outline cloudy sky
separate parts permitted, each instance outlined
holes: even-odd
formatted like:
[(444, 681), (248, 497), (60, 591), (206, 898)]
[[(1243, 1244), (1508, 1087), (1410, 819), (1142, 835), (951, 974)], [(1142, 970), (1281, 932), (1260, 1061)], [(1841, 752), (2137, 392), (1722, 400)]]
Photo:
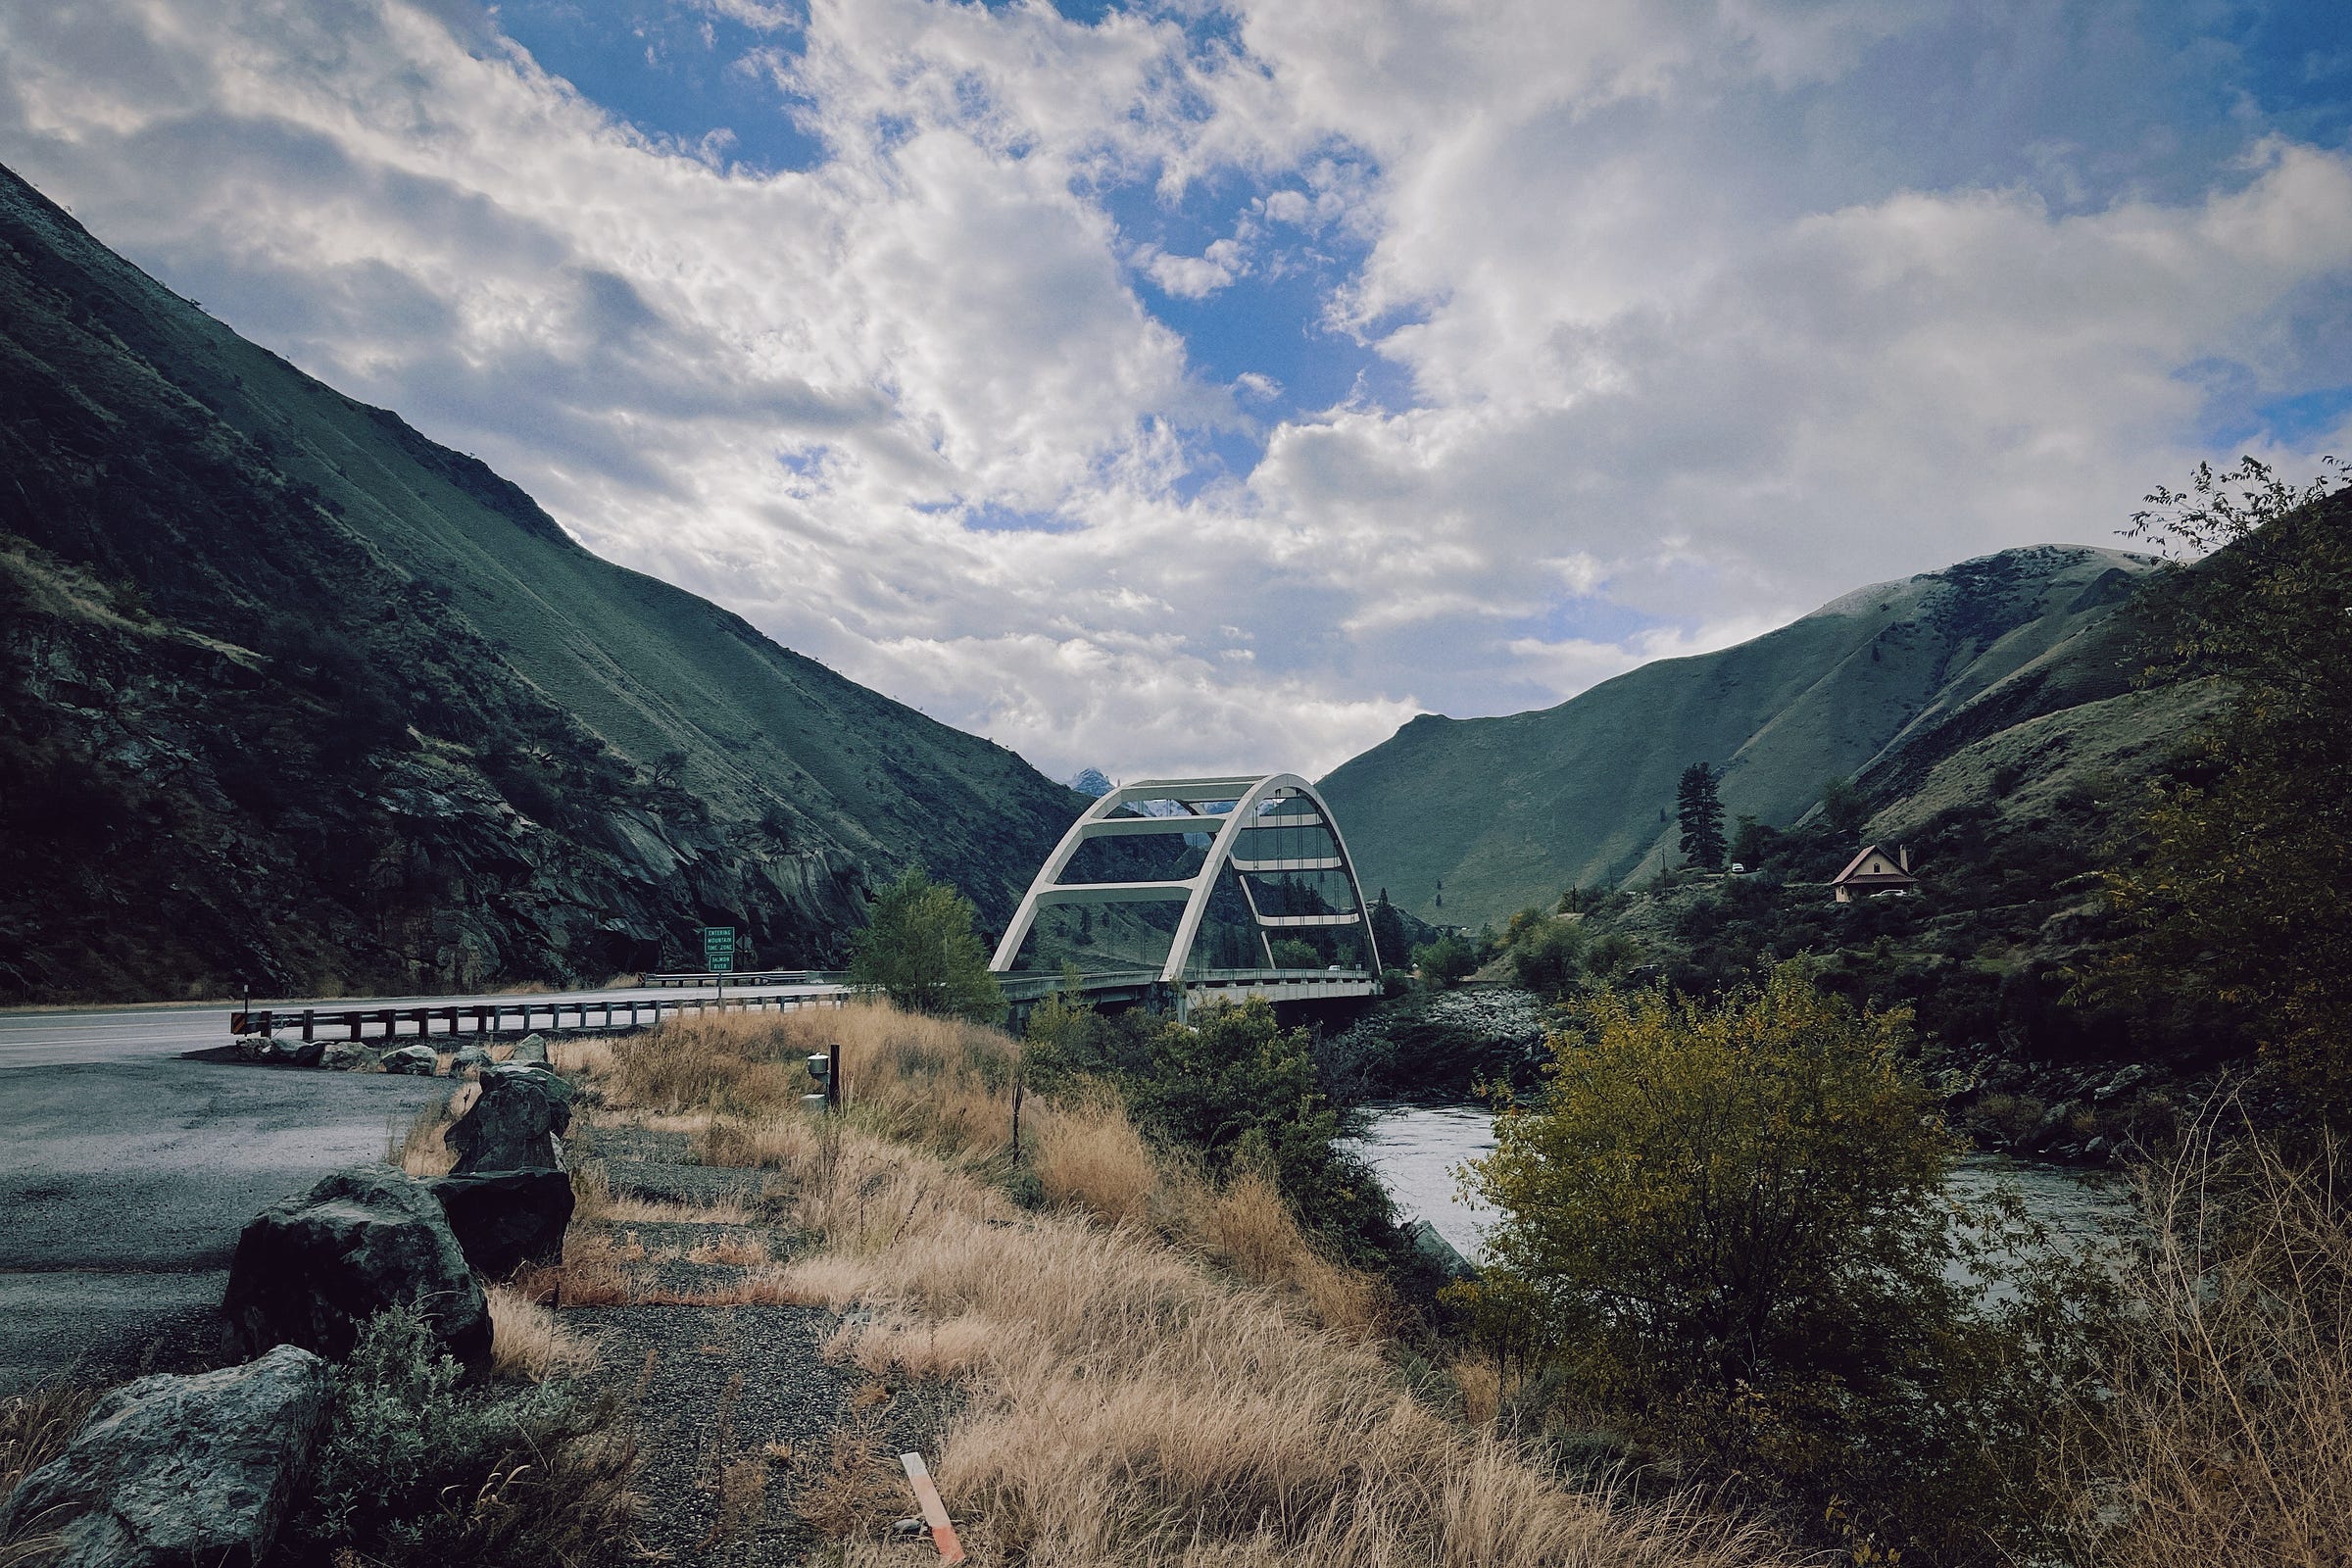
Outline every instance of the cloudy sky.
[(1463, 715), (1544, 707), (1645, 659), (1735, 642), (1862, 584), (2041, 539), (2106, 543), (2141, 493), (2206, 458), (2257, 451), (2297, 469), (2352, 443), (2352, 10), (2336, 0), (2272, 4), (2031, 0), (1044, 0), (990, 6), (924, 0), (0, 0), (0, 159), (67, 204), (95, 233), (251, 337), (517, 479), (594, 550), (710, 596), (855, 678), (1015, 748), (1053, 774), (1331, 766), (1424, 709)]

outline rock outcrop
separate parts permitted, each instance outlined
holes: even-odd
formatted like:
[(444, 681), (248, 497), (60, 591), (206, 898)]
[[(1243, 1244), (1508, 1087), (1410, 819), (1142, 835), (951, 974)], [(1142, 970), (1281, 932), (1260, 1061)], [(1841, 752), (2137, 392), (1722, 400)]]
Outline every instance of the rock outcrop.
[(527, 1263), (560, 1263), (564, 1235), (575, 1204), (569, 1178), (558, 1170), (513, 1170), (444, 1177), (430, 1183), (469, 1266), (485, 1278), (504, 1279)]
[(349, 1353), (366, 1319), (391, 1306), (415, 1303), (450, 1353), (472, 1372), (487, 1367), (492, 1334), (487, 1304), (438, 1200), (426, 1184), (389, 1167), (357, 1167), (327, 1176), (303, 1197), (274, 1204), (246, 1224), (234, 1250), (222, 1310), (230, 1346), (244, 1355), (288, 1343), (338, 1360)]
[(58, 1568), (252, 1568), (267, 1556), (325, 1420), (328, 1396), (327, 1366), (317, 1354), (281, 1345), (248, 1364), (191, 1376), (153, 1375), (122, 1386), (102, 1398), (60, 1457), (27, 1475), (0, 1509), (0, 1539), (30, 1529), (58, 1539)]

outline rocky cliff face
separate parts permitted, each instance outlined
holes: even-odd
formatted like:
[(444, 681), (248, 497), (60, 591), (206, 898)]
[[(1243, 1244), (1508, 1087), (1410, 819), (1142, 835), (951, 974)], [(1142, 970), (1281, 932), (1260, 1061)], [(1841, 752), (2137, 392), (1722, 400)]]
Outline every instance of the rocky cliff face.
[(249, 345), (100, 246), (68, 217), (0, 170), (0, 1001), (347, 990), (432, 991), (532, 981), (580, 981), (682, 959), (696, 924), (737, 924), (747, 964), (833, 961), (862, 914), (861, 888), (919, 858), (1000, 919), (1081, 802), (998, 746), (940, 725), (774, 644), (715, 606), (593, 557), (506, 480)]

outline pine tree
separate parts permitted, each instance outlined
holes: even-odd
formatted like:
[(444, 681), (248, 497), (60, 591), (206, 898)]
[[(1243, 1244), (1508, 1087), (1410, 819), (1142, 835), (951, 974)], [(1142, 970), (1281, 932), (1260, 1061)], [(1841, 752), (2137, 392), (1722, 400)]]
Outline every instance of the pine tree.
[(1682, 772), (1678, 788), (1677, 814), (1681, 829), (1681, 850), (1690, 863), (1708, 870), (1719, 870), (1724, 866), (1726, 850), (1723, 828), (1724, 812), (1719, 793), (1720, 777), (1705, 761), (1692, 763)]

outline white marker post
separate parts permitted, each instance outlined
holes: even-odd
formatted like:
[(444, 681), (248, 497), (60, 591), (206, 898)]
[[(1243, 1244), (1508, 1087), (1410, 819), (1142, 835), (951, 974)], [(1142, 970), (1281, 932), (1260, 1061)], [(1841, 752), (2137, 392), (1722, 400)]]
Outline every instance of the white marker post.
[(915, 1452), (905, 1452), (901, 1456), (903, 1466), (917, 1499), (923, 1518), (930, 1528), (943, 1563), (959, 1564), (966, 1560), (958, 1540), (922, 1456)]

